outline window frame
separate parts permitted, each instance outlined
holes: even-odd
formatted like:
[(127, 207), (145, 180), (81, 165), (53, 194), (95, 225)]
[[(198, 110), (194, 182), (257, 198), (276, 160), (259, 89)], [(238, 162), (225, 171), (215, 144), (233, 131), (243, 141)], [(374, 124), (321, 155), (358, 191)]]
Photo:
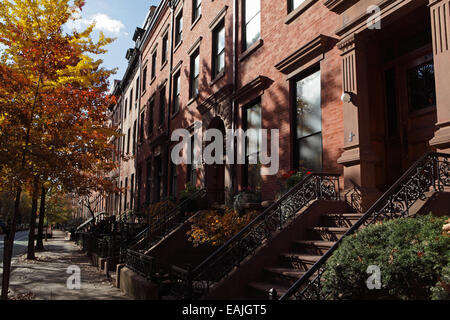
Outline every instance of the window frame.
[(183, 36), (183, 9), (181, 9), (179, 13), (177, 15), (175, 19), (175, 31), (174, 29), (175, 35), (175, 46), (177, 46), (181, 43)]
[(192, 24), (193, 24), (201, 17), (202, 13), (202, 0), (192, 0)]
[[(198, 48), (191, 54), (190, 59), (190, 65), (189, 86), (189, 98), (191, 99), (195, 99), (199, 94), (199, 87), (200, 65), (200, 48)], [(198, 58), (198, 72), (199, 73), (195, 74), (196, 61)], [(194, 89), (195, 87), (195, 91), (194, 93)]]
[(174, 74), (173, 79), (173, 94), (172, 99), (173, 103), (172, 114), (175, 114), (179, 112), (181, 105), (181, 101), (180, 97), (181, 93), (181, 69)]
[(164, 126), (165, 115), (167, 106), (166, 95), (166, 85), (163, 85), (159, 90), (159, 125), (160, 127)]
[[(300, 157), (300, 142), (306, 140), (315, 136), (320, 135), (321, 137), (321, 143), (320, 172), (323, 168), (323, 159), (324, 155), (323, 148), (323, 114), (322, 101), (323, 103), (322, 95), (323, 91), (322, 82), (322, 71), (319, 64), (311, 67), (292, 78), (291, 83), (292, 96), (291, 99), (292, 106), (291, 111), (293, 119), (293, 124), (292, 129), (294, 142), (293, 140), (293, 169), (299, 169), (301, 160)], [(297, 135), (297, 128), (298, 122), (297, 111), (297, 84), (298, 82), (311, 76), (319, 72), (320, 74), (319, 78), (320, 82), (320, 95), (321, 103), (320, 101), (321, 119), (321, 130), (301, 137), (299, 138)], [(305, 168), (311, 170), (313, 168)]]
[[(258, 13), (254, 16), (247, 22), (246, 19), (246, 7), (247, 1), (256, 1), (254, 0), (242, 0), (242, 48), (242, 52), (244, 52), (248, 50), (260, 40), (261, 40), (261, 0), (256, 0), (259, 1), (260, 7)], [(248, 45), (247, 42), (247, 29), (248, 31), (247, 25), (255, 19), (258, 15), (259, 17), (259, 38), (255, 40), (255, 41)]]
[[(225, 71), (226, 61), (226, 38), (225, 19), (221, 19), (223, 20), (217, 24), (212, 31), (213, 37), (212, 46), (212, 71), (213, 69), (212, 79), (214, 79), (219, 75)], [(224, 47), (222, 51), (218, 53), (219, 37), (220, 33), (223, 29), (224, 37)], [(219, 70), (218, 67), (218, 59), (223, 53), (223, 62), (224, 60), (223, 68)]]

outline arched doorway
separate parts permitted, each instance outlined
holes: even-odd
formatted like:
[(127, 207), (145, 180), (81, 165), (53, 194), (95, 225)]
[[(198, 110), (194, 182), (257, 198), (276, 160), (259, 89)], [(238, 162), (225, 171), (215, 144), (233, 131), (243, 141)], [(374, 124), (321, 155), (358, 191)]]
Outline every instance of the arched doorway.
[[(220, 205), (225, 203), (225, 163), (219, 164), (206, 165), (205, 169), (206, 177), (206, 186), (208, 197), (208, 205), (210, 206), (216, 204)], [(217, 117), (212, 120), (208, 129), (215, 129), (219, 130), (222, 134), (224, 138), (224, 145), (225, 143), (225, 125), (223, 121), (220, 117)], [(223, 149), (225, 153), (225, 145)], [(225, 154), (224, 155), (225, 160)]]

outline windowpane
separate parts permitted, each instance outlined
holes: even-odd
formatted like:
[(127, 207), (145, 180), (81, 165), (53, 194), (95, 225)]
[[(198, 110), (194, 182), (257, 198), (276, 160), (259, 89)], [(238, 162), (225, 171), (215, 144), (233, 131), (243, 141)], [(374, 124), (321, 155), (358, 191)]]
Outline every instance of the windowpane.
[(245, 22), (247, 23), (260, 12), (260, 0), (246, 0), (245, 3)]
[(166, 92), (165, 86), (160, 92), (160, 113), (159, 124), (162, 125), (164, 124), (165, 111), (166, 101), (165, 91)]
[(296, 101), (297, 117), (297, 137), (300, 138), (322, 131), (321, 100), (321, 94), (320, 71), (319, 71), (297, 82), (297, 97)]
[(299, 147), (298, 149), (299, 153), (300, 165), (308, 170), (312, 171), (316, 171), (320, 172), (322, 169), (322, 135), (323, 134), (319, 133), (299, 140)]
[(305, 0), (290, 0), (291, 4), (291, 10), (294, 10), (302, 4)]
[(218, 37), (217, 46), (217, 52), (219, 53), (224, 50), (225, 46), (225, 29), (222, 25), (222, 28), (218, 31), (217, 35), (218, 33), (217, 39)]
[(247, 48), (248, 48), (256, 42), (260, 37), (260, 15), (258, 14), (246, 24), (246, 44)]
[(198, 50), (197, 52), (192, 55), (191, 58), (191, 63), (190, 88), (190, 98), (192, 98), (198, 95), (198, 83), (200, 63), (200, 58)]
[(429, 62), (408, 70), (407, 74), (408, 82), (409, 108), (410, 113), (411, 112), (434, 106), (436, 105), (435, 77), (434, 74), (434, 66), (433, 62)]
[(174, 99), (173, 108), (173, 113), (175, 113), (179, 111), (180, 103), (180, 97), (179, 99), (180, 93), (180, 73), (177, 73), (175, 76), (174, 81), (173, 101)]
[(261, 105), (258, 103), (246, 109), (245, 120), (245, 128), (248, 134), (252, 130), (254, 130), (253, 133), (248, 135), (246, 141), (246, 167), (247, 186), (251, 187), (254, 191), (259, 192), (261, 189), (261, 185), (262, 181), (261, 176), (261, 165), (258, 157), (260, 152), (261, 142), (261, 137), (258, 131), (262, 128), (261, 115)]
[(149, 138), (153, 131), (154, 122), (153, 124), (154, 115), (153, 117), (154, 109), (154, 100), (152, 99), (149, 104), (149, 122), (148, 126)]
[(321, 73), (318, 71), (296, 82), (296, 104), (295, 108), (296, 114), (296, 148), (297, 166), (305, 168), (312, 171), (321, 171), (322, 167), (322, 126), (321, 103)]

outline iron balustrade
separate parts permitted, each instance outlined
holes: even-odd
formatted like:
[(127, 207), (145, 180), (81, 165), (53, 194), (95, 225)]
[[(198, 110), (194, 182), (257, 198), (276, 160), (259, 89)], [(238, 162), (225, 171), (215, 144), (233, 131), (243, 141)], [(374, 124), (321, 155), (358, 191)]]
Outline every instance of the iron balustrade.
[(154, 258), (140, 253), (136, 251), (131, 250), (127, 250), (126, 257), (126, 266), (133, 271), (151, 281), (155, 272), (155, 267), (156, 267)]
[(150, 244), (154, 242), (156, 236), (164, 236), (168, 234), (175, 229), (177, 225), (178, 225), (188, 218), (183, 216), (183, 215), (188, 207), (195, 201), (203, 199), (206, 195), (206, 189), (201, 189), (196, 192), (189, 197), (178, 204), (175, 208), (169, 209), (169, 203), (166, 204), (167, 208), (167, 213), (162, 215), (162, 217), (151, 222), (150, 225), (137, 235), (131, 243), (131, 246), (135, 245), (142, 241), (146, 240), (147, 248)]
[(450, 187), (450, 155), (441, 153), (429, 152), (424, 155), (411, 166), (394, 185), (375, 202), (372, 206), (309, 270), (297, 281), (293, 285), (279, 300), (293, 299), (300, 300), (320, 300), (328, 298), (322, 294), (322, 285), (321, 281), (326, 266), (326, 262), (337, 249), (342, 242), (342, 240), (358, 231), (361, 227), (371, 225), (378, 221), (395, 219), (410, 216), (410, 209), (417, 201), (426, 199), (425, 193), (432, 190), (442, 192), (446, 187)]
[(328, 200), (340, 200), (339, 174), (317, 173), (312, 173), (303, 177), (303, 180), (286, 193), (222, 246), (218, 249), (193, 270), (186, 270), (176, 266), (172, 266), (171, 285), (172, 295), (181, 299), (197, 299), (208, 293), (211, 287), (222, 279), (265, 242), (271, 240), (275, 232), (282, 229), (289, 224), (299, 211), (315, 200), (321, 199)]
[(353, 186), (345, 195), (345, 199), (348, 205), (354, 209), (355, 211), (360, 213), (363, 212), (362, 201), (362, 192), (361, 187), (352, 180), (350, 180), (350, 184), (351, 182)]

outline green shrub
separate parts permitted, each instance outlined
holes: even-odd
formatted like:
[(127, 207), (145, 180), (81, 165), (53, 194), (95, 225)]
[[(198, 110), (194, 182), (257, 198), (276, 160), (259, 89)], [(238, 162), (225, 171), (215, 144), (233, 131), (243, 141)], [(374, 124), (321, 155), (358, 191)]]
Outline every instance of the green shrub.
[[(432, 288), (438, 282), (445, 267), (450, 267), (450, 237), (442, 232), (442, 227), (446, 218), (439, 218), (429, 215), (412, 218), (404, 218), (370, 226), (343, 240), (339, 248), (328, 261), (325, 272), (323, 276), (322, 291), (330, 299), (431, 299)], [(381, 271), (381, 290), (369, 290), (366, 283), (369, 276), (367, 269), (369, 265), (377, 265)]]

